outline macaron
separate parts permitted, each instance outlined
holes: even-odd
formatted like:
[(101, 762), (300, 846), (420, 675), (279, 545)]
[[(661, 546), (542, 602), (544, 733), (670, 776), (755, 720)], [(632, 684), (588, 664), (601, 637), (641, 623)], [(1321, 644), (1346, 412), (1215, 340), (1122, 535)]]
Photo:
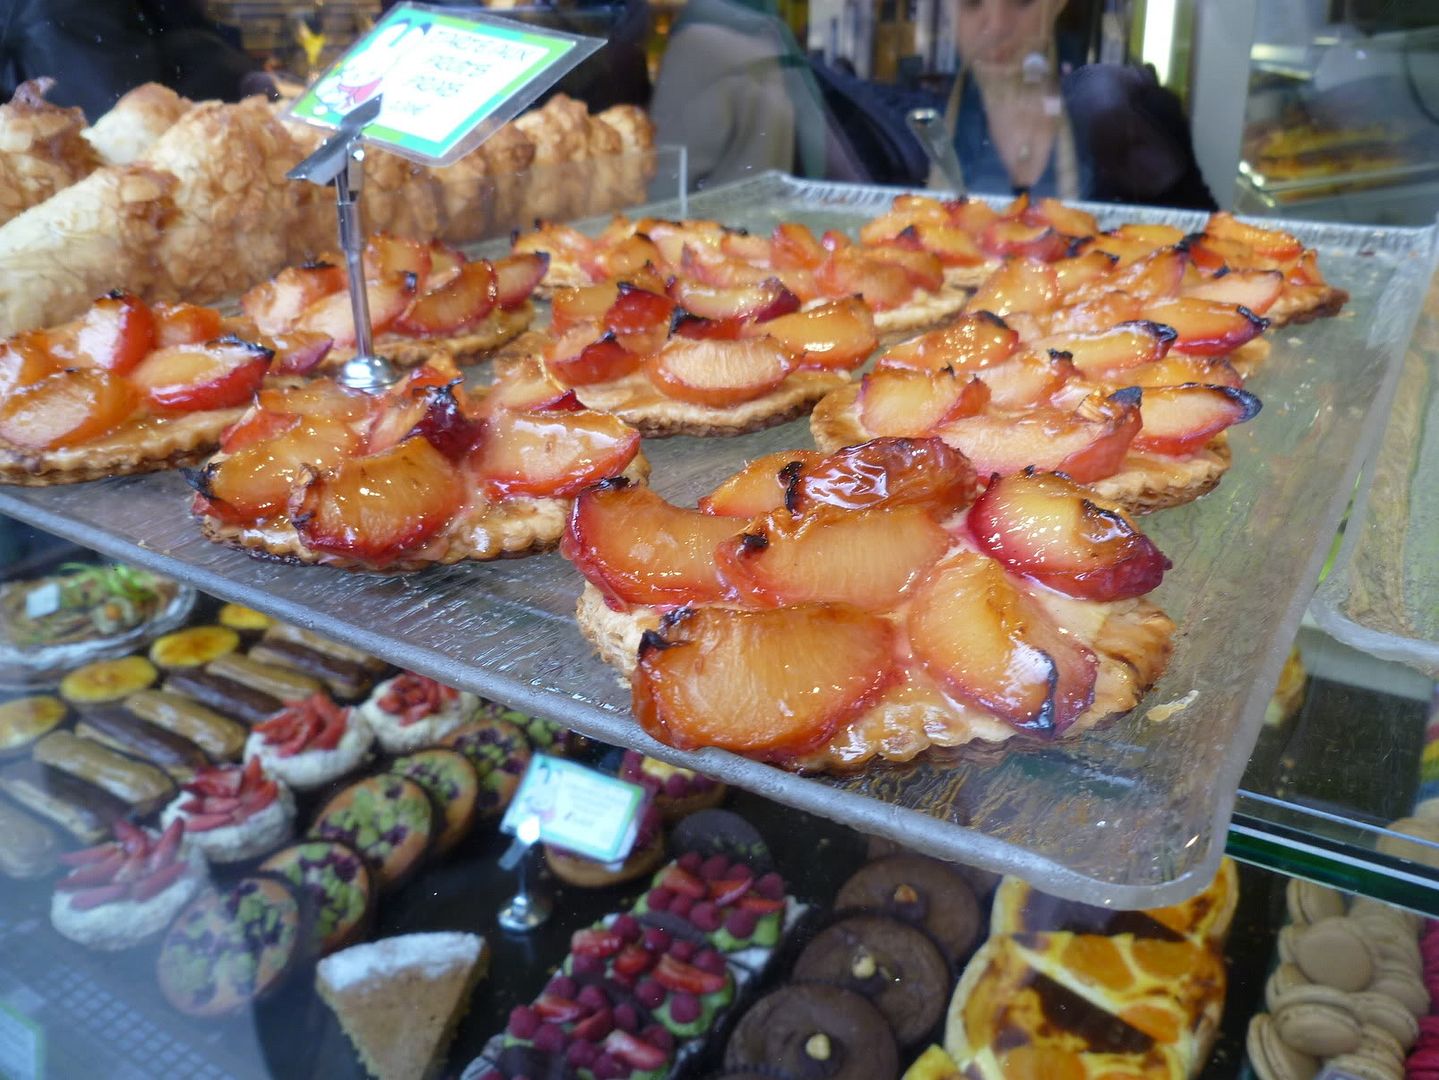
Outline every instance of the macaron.
[(1293, 942), (1294, 962), (1312, 982), (1346, 991), (1364, 990), (1374, 976), (1374, 959), (1366, 939), (1350, 920), (1342, 916), (1322, 918), (1297, 932)]
[(1372, 991), (1392, 997), (1410, 1011), (1416, 1018), (1426, 1016), (1429, 1010), (1430, 1000), (1429, 992), (1417, 977), (1393, 971), (1383, 971), (1367, 988)]
[(1379, 1028), (1389, 1033), (1405, 1051), (1412, 1048), (1419, 1039), (1420, 1023), (1408, 1009), (1392, 997), (1370, 990), (1351, 995), (1350, 1003), (1366, 1028)]
[(1340, 1070), (1358, 1080), (1405, 1080), (1405, 1072), (1403, 1066), (1380, 1060), (1356, 1053), (1348, 1053), (1331, 1057), (1326, 1063), (1326, 1067), (1331, 1070)]
[(1273, 1016), (1275, 1029), (1284, 1042), (1303, 1053), (1325, 1058), (1355, 1051), (1361, 1043), (1363, 1026), (1351, 1006), (1347, 993), (1324, 985), (1311, 985), (1293, 988), (1281, 997)]
[(1419, 863), (1432, 868), (1439, 868), (1439, 820), (1411, 817), (1397, 820), (1387, 827), (1390, 831), (1380, 836), (1376, 847), (1380, 852), (1395, 857)]
[(1295, 947), (1300, 928), (1292, 925), (1287, 925), (1281, 928), (1277, 936), (1276, 949), (1281, 962), (1288, 963), (1294, 963), (1296, 958)]
[(1283, 993), (1296, 986), (1308, 985), (1309, 981), (1296, 964), (1285, 962), (1277, 966), (1266, 981), (1265, 994), (1266, 1005), (1271, 1011), (1276, 1007), (1276, 1003)]
[(1246, 1051), (1251, 1065), (1261, 1080), (1311, 1080), (1318, 1071), (1319, 1063), (1315, 1058), (1292, 1047), (1281, 1038), (1275, 1028), (1272, 1018), (1267, 1013), (1259, 1013), (1251, 1019), (1246, 1038)]
[(1291, 920), (1297, 924), (1313, 923), (1327, 917), (1345, 915), (1345, 906), (1343, 896), (1335, 890), (1298, 878), (1291, 878), (1286, 887), (1286, 901)]
[(1370, 897), (1355, 897), (1350, 906), (1349, 914), (1353, 917), (1365, 917), (1373, 915), (1406, 927), (1418, 937), (1425, 923), (1421, 916), (1413, 912)]
[(1405, 927), (1371, 913), (1349, 918), (1349, 922), (1365, 939), (1376, 962), (1376, 969), (1388, 966), (1398, 966), (1417, 975), (1422, 975), (1423, 961), (1416, 936)]
[(1382, 1061), (1388, 1062), (1402, 1070), (1407, 1050), (1394, 1035), (1381, 1026), (1364, 1023), (1360, 1046), (1354, 1053), (1360, 1056), (1367, 1056)]

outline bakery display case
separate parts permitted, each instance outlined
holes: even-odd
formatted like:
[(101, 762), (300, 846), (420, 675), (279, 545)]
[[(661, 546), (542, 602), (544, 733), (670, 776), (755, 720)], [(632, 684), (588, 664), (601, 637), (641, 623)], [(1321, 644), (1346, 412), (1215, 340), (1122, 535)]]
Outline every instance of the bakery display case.
[[(16, 183), (0, 246), (0, 1075), (72, 1076), (114, 1060), (114, 1075), (849, 1079), (1088, 1075), (1100, 1063), (1150, 1076), (1391, 1075), (1407, 1053), (1426, 1061), (1439, 859), (1426, 467), (1436, 243), (1434, 227), (1329, 223), (1276, 198), (1270, 219), (1036, 198), (954, 198), (766, 172), (688, 196), (683, 150), (657, 146), (643, 109), (559, 92), (444, 169), (367, 149), (360, 206), (370, 235), (343, 268), (329, 199), (284, 177), (322, 138), (261, 97), (227, 105), (142, 86), (99, 119), (51, 105), (37, 82), (0, 110)], [(632, 848), (605, 864), (501, 822), (526, 775), (559, 757), (637, 788)], [(1291, 93), (1247, 145), (1271, 195), (1314, 161), (1353, 174), (1361, 143), (1337, 157), (1316, 112)], [(350, 286), (360, 273), (385, 385), (357, 388), (348, 363), (363, 353)], [(1422, 158), (1424, 133), (1358, 132)], [(521, 17), (620, 18), (534, 8)]]

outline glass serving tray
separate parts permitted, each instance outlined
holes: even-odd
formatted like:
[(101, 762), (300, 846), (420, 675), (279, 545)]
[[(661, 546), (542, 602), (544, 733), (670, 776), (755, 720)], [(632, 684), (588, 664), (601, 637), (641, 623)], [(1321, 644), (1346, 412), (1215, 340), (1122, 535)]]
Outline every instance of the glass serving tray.
[[(390, 578), (260, 562), (203, 540), (186, 512), (188, 488), (174, 473), (47, 489), (0, 488), (0, 511), (113, 555), (186, 579), (204, 591), (263, 610), (591, 735), (697, 769), (768, 797), (943, 857), (1025, 877), (1046, 891), (1087, 902), (1134, 908), (1172, 903), (1203, 888), (1218, 865), (1238, 785), (1278, 675), (1364, 455), (1382, 426), (1394, 379), (1428, 278), (1431, 231), (1282, 224), (1320, 251), (1325, 274), (1354, 297), (1342, 317), (1280, 331), (1252, 387), (1268, 404), (1257, 420), (1231, 433), (1235, 465), (1218, 489), (1195, 504), (1150, 518), (1145, 525), (1176, 565), (1155, 597), (1179, 621), (1180, 633), (1169, 672), (1134, 712), (1075, 741), (1038, 749), (934, 753), (909, 766), (875, 766), (856, 776), (805, 778), (714, 750), (682, 754), (648, 739), (629, 715), (627, 689), (584, 641), (571, 617), (582, 579), (557, 554)], [(782, 219), (850, 230), (886, 209), (898, 189), (808, 182), (770, 173), (690, 197), (687, 212), (768, 233)], [(689, 505), (744, 462), (773, 450), (812, 446), (806, 420), (737, 438), (646, 441), (654, 486), (666, 497)], [(1200, 213), (1093, 205), (1108, 223), (1135, 220), (1199, 227)], [(649, 208), (676, 217), (679, 203)]]
[(1310, 609), (1315, 622), (1338, 640), (1379, 657), (1413, 665), (1439, 678), (1439, 482), (1439, 335), (1439, 287), (1437, 283), (1429, 292), (1403, 364), (1391, 417), (1378, 452), (1366, 463), (1358, 495), (1335, 563), (1316, 593)]

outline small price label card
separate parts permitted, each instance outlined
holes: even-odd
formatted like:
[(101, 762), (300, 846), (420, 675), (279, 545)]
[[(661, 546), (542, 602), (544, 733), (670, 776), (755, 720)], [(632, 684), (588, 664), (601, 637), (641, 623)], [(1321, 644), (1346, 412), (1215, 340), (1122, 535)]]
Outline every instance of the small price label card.
[(25, 598), (25, 613), (27, 618), (38, 619), (51, 615), (60, 609), (63, 599), (61, 587), (58, 582), (51, 581), (28, 592)]
[[(502, 822), (501, 829), (512, 836), (520, 833), (522, 825), (538, 822), (538, 839), (603, 863), (618, 863), (627, 858), (636, 840), (640, 814), (647, 795), (642, 787), (561, 758), (538, 754), (533, 759)], [(533, 824), (525, 832), (533, 836)]]
[(548, 87), (605, 43), (601, 40), (530, 26), (471, 9), (440, 8), (404, 2), (394, 7), (292, 104), (288, 116), (332, 129), (352, 110), (380, 94), (384, 95), (379, 116), (363, 129), (363, 140), (427, 165), (444, 166), (463, 156), (524, 109)]

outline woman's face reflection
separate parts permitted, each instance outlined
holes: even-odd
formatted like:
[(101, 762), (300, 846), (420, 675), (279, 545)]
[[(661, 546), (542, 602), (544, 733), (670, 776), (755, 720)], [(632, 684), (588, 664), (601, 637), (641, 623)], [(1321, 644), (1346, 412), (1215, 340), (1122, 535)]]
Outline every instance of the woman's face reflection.
[(1017, 66), (1028, 53), (1046, 51), (1056, 18), (1063, 6), (1063, 0), (957, 0), (956, 35), (960, 57), (967, 65)]

